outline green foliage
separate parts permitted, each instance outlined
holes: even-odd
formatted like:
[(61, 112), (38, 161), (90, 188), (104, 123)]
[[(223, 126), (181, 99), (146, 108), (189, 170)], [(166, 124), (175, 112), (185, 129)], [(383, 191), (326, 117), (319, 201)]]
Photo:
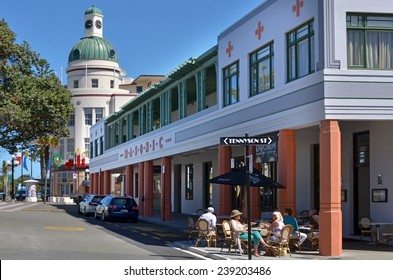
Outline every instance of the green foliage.
[(62, 86), (60, 81), (50, 68), (49, 63), (44, 59), (39, 58), (39, 54), (32, 50), (27, 42), (20, 44), (15, 43), (15, 34), (9, 28), (4, 19), (0, 21), (0, 79), (4, 80), (0, 87), (0, 146), (12, 153), (16, 152), (20, 148), (31, 148), (31, 143), (35, 143), (41, 138), (50, 136), (55, 138), (66, 137), (70, 134), (67, 127), (67, 123), (73, 110), (70, 92)]

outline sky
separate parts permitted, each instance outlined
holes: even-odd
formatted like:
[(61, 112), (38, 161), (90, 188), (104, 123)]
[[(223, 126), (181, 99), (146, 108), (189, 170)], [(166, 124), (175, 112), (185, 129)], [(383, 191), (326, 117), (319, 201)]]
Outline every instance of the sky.
[[(103, 14), (103, 37), (110, 42), (118, 54), (120, 67), (126, 72), (127, 77), (136, 78), (140, 75), (166, 75), (191, 57), (197, 57), (217, 44), (217, 38), (219, 34), (261, 4), (264, 0), (111, 0), (0, 0), (0, 18), (4, 18), (10, 28), (16, 35), (16, 43), (28, 42), (33, 50), (39, 53), (41, 58), (45, 58), (61, 80), (64, 85), (67, 81), (65, 71), (67, 67), (69, 53), (73, 46), (84, 36), (84, 12), (93, 5), (101, 10)], [(10, 160), (10, 154), (0, 151), (0, 160)], [(33, 178), (39, 177), (38, 165), (34, 163), (33, 172)], [(20, 167), (14, 175), (20, 177)]]

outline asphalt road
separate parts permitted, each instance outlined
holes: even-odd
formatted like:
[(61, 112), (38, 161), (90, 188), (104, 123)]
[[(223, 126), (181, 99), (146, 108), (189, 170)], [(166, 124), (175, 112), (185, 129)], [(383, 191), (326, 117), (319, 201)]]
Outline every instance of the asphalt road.
[(190, 260), (201, 259), (198, 256), (171, 246), (172, 242), (187, 238), (181, 233), (175, 233), (168, 229), (155, 225), (140, 222), (136, 223), (122, 222), (110, 222), (98, 220), (91, 216), (83, 216), (78, 214), (76, 205), (57, 205), (22, 203), (7, 203), (0, 202), (0, 259), (5, 260)]

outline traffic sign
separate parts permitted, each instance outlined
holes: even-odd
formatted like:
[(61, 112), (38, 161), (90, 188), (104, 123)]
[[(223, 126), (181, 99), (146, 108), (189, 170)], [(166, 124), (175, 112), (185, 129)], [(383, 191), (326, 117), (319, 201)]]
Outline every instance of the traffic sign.
[(258, 137), (224, 137), (220, 138), (220, 141), (221, 145), (233, 146), (250, 145), (270, 145), (273, 141), (273, 137), (269, 136), (260, 136)]

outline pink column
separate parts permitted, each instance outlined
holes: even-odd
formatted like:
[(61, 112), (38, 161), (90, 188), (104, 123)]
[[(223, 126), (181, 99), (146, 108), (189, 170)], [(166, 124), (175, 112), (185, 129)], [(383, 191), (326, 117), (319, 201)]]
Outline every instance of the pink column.
[[(223, 185), (219, 184), (218, 187), (218, 193), (219, 197), (218, 204), (218, 215), (229, 215), (232, 210), (232, 187), (227, 185)], [(220, 175), (230, 171), (231, 169), (230, 163), (231, 159), (231, 147), (229, 146), (220, 145), (218, 151), (218, 175)]]
[(111, 174), (110, 170), (107, 170), (103, 172), (103, 194), (106, 195), (110, 194), (111, 186)]
[(320, 204), (319, 247), (320, 255), (329, 256), (342, 256), (342, 222), (341, 199), (341, 135), (338, 121), (332, 120), (322, 120), (320, 128)]
[(161, 220), (164, 221), (168, 221), (172, 219), (171, 204), (171, 158), (169, 157), (164, 157), (162, 158), (161, 169), (161, 183), (162, 187), (161, 202)]
[(125, 169), (125, 193), (130, 196), (134, 196), (134, 180), (133, 165), (127, 165)]
[(278, 202), (278, 207), (282, 213), (285, 208), (291, 208), (296, 214), (296, 146), (295, 131), (290, 129), (285, 130), (280, 130), (279, 134), (278, 147), (278, 182), (287, 188), (285, 189), (279, 189), (278, 192), (279, 201)]
[(95, 178), (94, 174), (90, 174), (89, 177), (89, 188), (88, 193), (94, 193), (94, 182)]
[(153, 183), (154, 185), (153, 178), (153, 161), (146, 161), (144, 165), (144, 192), (145, 198), (144, 207), (144, 213), (146, 217), (151, 217), (154, 215), (153, 206)]

